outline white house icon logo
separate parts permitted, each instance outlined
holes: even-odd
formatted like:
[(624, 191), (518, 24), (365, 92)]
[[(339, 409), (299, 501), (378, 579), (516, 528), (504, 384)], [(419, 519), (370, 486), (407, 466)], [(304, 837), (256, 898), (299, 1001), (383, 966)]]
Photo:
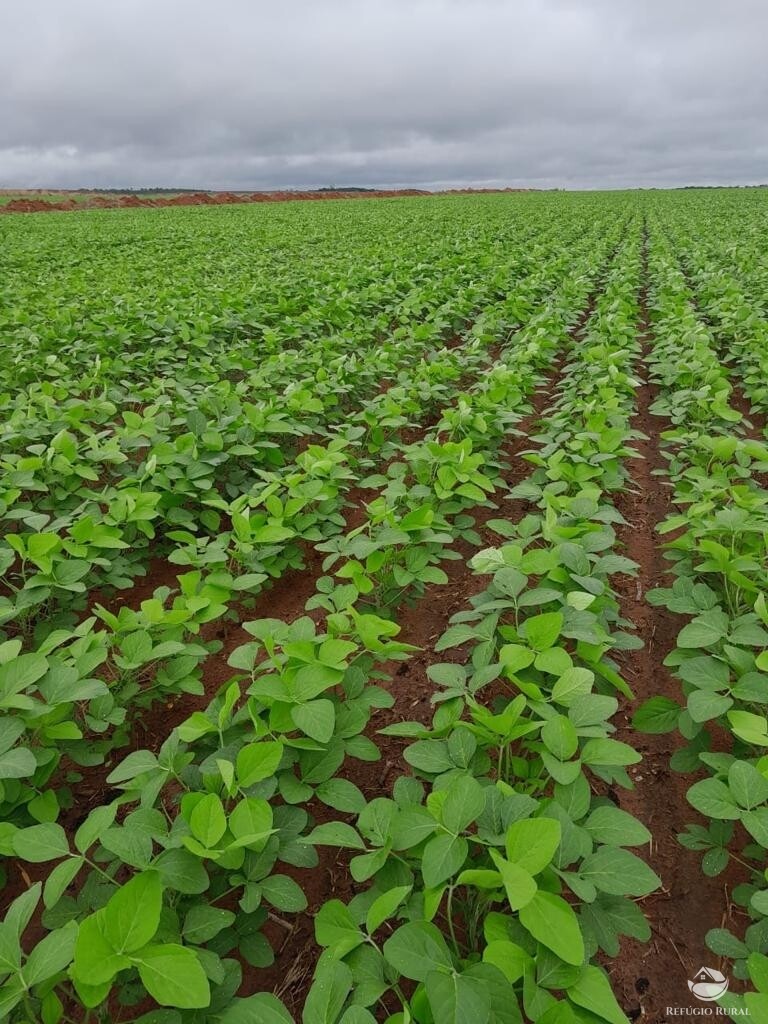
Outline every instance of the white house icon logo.
[(698, 999), (702, 1001), (715, 1001), (727, 992), (729, 985), (729, 981), (722, 973), (715, 969), (702, 967), (694, 978), (688, 981), (689, 990)]

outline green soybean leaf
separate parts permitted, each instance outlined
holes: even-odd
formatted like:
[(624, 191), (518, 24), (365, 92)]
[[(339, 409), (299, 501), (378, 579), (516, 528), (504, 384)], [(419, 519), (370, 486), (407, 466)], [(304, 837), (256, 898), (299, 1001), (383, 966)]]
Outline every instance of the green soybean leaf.
[(768, 849), (768, 807), (761, 807), (754, 810), (745, 812), (741, 818), (742, 823), (746, 829), (753, 837), (764, 849)]
[(496, 850), (491, 849), (491, 856), (501, 877), (511, 910), (517, 910), (529, 904), (537, 892), (537, 883), (531, 874), (524, 868), (517, 864), (507, 861)]
[(15, 853), (24, 860), (33, 863), (41, 863), (67, 856), (69, 852), (69, 845), (66, 834), (60, 825), (50, 822), (21, 829), (13, 835), (12, 843)]
[(243, 999), (238, 999), (227, 1007), (218, 1019), (218, 1024), (294, 1024), (293, 1019), (284, 1005), (276, 996), (266, 992), (261, 992)]
[(106, 780), (109, 784), (114, 785), (131, 780), (148, 771), (158, 768), (158, 758), (152, 752), (145, 750), (139, 750), (127, 755), (109, 775)]
[(385, 959), (404, 977), (417, 981), (425, 981), (428, 974), (433, 971), (450, 971), (452, 967), (452, 958), (441, 932), (431, 923), (420, 921), (403, 924), (385, 943), (383, 949)]
[(541, 738), (548, 750), (558, 759), (564, 761), (572, 757), (578, 747), (578, 737), (575, 727), (569, 719), (559, 714), (545, 723), (541, 731)]
[(385, 921), (392, 917), (397, 909), (411, 892), (412, 886), (400, 886), (387, 891), (380, 896), (371, 904), (366, 917), (366, 928), (369, 934), (373, 934)]
[(159, 926), (162, 903), (162, 887), (159, 872), (152, 870), (136, 876), (119, 889), (110, 899), (102, 911), (104, 936), (117, 954), (126, 954), (138, 950), (152, 939)]
[(621, 1009), (614, 995), (609, 982), (604, 973), (597, 966), (587, 966), (582, 969), (580, 977), (576, 984), (568, 988), (567, 993), (570, 1000), (577, 1005), (589, 1011), (610, 1024), (627, 1024), (627, 1017)]
[(332, 899), (324, 904), (315, 916), (314, 926), (316, 939), (319, 945), (332, 948), (336, 957), (341, 958), (362, 944), (365, 940), (365, 936), (352, 916), (347, 906), (337, 899)]
[(117, 804), (113, 803), (96, 808), (90, 812), (85, 820), (76, 831), (74, 839), (76, 849), (84, 855), (88, 850), (114, 822), (117, 810)]
[(518, 821), (508, 827), (505, 838), (506, 858), (532, 875), (537, 874), (550, 864), (561, 841), (561, 827), (560, 822), (549, 818), (537, 818)]
[(189, 823), (192, 834), (206, 849), (213, 849), (226, 830), (227, 820), (221, 800), (215, 793), (209, 793), (197, 802), (189, 817)]
[(531, 901), (519, 911), (520, 922), (531, 935), (567, 963), (577, 966), (582, 965), (585, 953), (583, 940), (576, 915), (568, 903), (557, 895), (540, 890)]
[(488, 943), (483, 951), (483, 961), (492, 964), (502, 971), (507, 980), (511, 983), (518, 981), (524, 974), (526, 969), (532, 962), (531, 956), (520, 946), (508, 940), (498, 939)]
[(222, 930), (232, 925), (235, 920), (235, 914), (231, 911), (203, 904), (197, 904), (191, 908), (185, 917), (182, 932), (183, 937), (192, 944), (202, 944), (210, 940)]
[(528, 618), (520, 629), (530, 645), (534, 650), (540, 652), (552, 647), (560, 635), (564, 620), (561, 612), (548, 612)]
[(333, 735), (335, 727), (336, 718), (334, 704), (328, 699), (318, 699), (292, 708), (291, 716), (296, 726), (309, 737), (321, 743), (328, 743)]
[(605, 805), (595, 809), (583, 824), (596, 843), (622, 847), (643, 845), (651, 841), (651, 834), (645, 826), (632, 815), (614, 806)]
[(741, 810), (729, 788), (726, 784), (716, 779), (705, 779), (692, 785), (687, 792), (686, 797), (691, 806), (706, 816), (720, 820), (738, 820), (741, 816)]
[(315, 973), (315, 977), (307, 997), (302, 1015), (302, 1024), (335, 1024), (352, 987), (352, 973), (345, 963), (336, 962), (319, 966)]
[(307, 908), (307, 899), (299, 884), (287, 875), (275, 874), (258, 882), (266, 900), (278, 910), (295, 913)]
[(25, 964), (22, 973), (26, 985), (30, 987), (51, 978), (69, 965), (73, 957), (78, 928), (76, 922), (72, 921), (66, 925), (49, 933), (34, 947)]
[(587, 740), (582, 750), (582, 760), (586, 765), (603, 766), (625, 766), (638, 763), (642, 760), (641, 756), (630, 746), (622, 742), (605, 738), (598, 738)]
[(346, 779), (336, 778), (323, 783), (316, 788), (315, 794), (322, 802), (336, 810), (346, 813), (360, 813), (366, 807), (366, 800), (360, 789), (353, 783)]
[(37, 762), (32, 752), (25, 748), (17, 747), (0, 755), (0, 779), (16, 779), (27, 778), (35, 773), (37, 766)]
[(448, 787), (441, 811), (443, 823), (447, 829), (455, 835), (463, 831), (482, 814), (485, 806), (485, 794), (479, 782), (471, 776), (463, 776), (456, 780)]
[(576, 667), (568, 667), (552, 687), (552, 697), (553, 701), (567, 707), (578, 697), (588, 694), (591, 690), (594, 680), (594, 673), (587, 669)]
[(54, 907), (83, 865), (83, 859), (73, 857), (59, 863), (46, 878), (43, 891), (43, 902), (47, 909)]
[(310, 834), (304, 837), (300, 841), (307, 844), (346, 847), (353, 849), (365, 850), (365, 844), (355, 829), (351, 826), (342, 822), (330, 822), (316, 826)]
[(458, 974), (446, 974), (435, 971), (428, 973), (425, 983), (426, 993), (433, 1019), (444, 1024), (486, 1024), (490, 1020), (491, 1000), (487, 987), (481, 979)]
[(236, 841), (235, 845), (244, 845), (253, 846), (260, 849), (260, 844), (273, 832), (273, 816), (272, 809), (267, 801), (259, 798), (251, 797), (245, 797), (239, 801), (230, 814), (228, 823), (230, 830)]
[(449, 835), (443, 833), (430, 839), (423, 851), (422, 870), (425, 884), (429, 888), (435, 888), (461, 870), (466, 860), (468, 853), (468, 841), (461, 836)]
[(632, 725), (637, 731), (649, 734), (665, 734), (675, 730), (681, 711), (680, 706), (674, 701), (665, 697), (657, 696), (649, 699), (636, 711), (632, 719)]
[(583, 860), (579, 870), (580, 877), (589, 881), (600, 891), (613, 895), (630, 895), (638, 897), (645, 896), (659, 887), (661, 883), (660, 879), (644, 861), (628, 851), (618, 847), (602, 846)]
[(200, 1009), (210, 1005), (210, 990), (209, 983), (199, 959), (191, 949), (177, 944), (145, 946), (134, 959), (142, 982), (150, 995), (162, 1006), (169, 1006), (181, 1009)]
[(103, 911), (99, 911), (85, 918), (80, 924), (75, 949), (73, 968), (73, 976), (78, 985), (82, 984), (94, 987), (109, 983), (119, 971), (130, 966), (131, 962), (127, 956), (117, 953), (112, 944), (105, 936), (105, 917)]
[(271, 741), (264, 741), (243, 746), (238, 753), (236, 763), (238, 784), (245, 789), (256, 783), (274, 775), (279, 765), (283, 755), (283, 747), (282, 743)]
[(751, 809), (765, 802), (768, 798), (768, 779), (751, 764), (741, 761), (737, 761), (730, 766), (728, 773), (728, 787), (738, 803), (744, 808)]
[(682, 628), (677, 640), (678, 647), (699, 649), (714, 646), (727, 635), (729, 626), (728, 616), (718, 608), (702, 613)]

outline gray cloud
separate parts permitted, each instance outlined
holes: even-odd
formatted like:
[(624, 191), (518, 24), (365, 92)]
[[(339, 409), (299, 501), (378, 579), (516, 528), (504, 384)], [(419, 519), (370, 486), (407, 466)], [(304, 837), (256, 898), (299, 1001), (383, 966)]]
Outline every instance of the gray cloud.
[(763, 52), (768, 30), (768, 5), (759, 0), (437, 0), (285, 0), (278, 6), (258, 0), (221, 0), (215, 5), (195, 0), (39, 0), (34, 6), (6, 11), (0, 45), (0, 185), (7, 187), (149, 186), (162, 185), (223, 188), (306, 187), (329, 184), (452, 186), (465, 184), (576, 188), (746, 182), (768, 181), (768, 71)]

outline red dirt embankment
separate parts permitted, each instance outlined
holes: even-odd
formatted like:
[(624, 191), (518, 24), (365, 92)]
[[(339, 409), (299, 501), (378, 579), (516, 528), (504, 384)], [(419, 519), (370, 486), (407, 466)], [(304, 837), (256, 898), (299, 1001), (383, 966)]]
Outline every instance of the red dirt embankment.
[[(506, 188), (508, 189), (455, 189), (437, 193), (418, 189), (351, 191), (284, 191), (243, 193), (221, 192), (205, 192), (183, 193), (169, 197), (147, 198), (137, 194), (115, 195), (95, 194), (81, 201), (70, 198), (54, 201), (31, 198), (17, 198), (0, 207), (0, 214), (66, 211), (100, 208), (172, 207), (179, 206), (208, 205), (341, 199), (359, 199), (426, 196), (450, 194), (480, 194), (500, 192), (526, 192), (531, 190)], [(30, 195), (35, 194), (40, 190), (29, 190)]]

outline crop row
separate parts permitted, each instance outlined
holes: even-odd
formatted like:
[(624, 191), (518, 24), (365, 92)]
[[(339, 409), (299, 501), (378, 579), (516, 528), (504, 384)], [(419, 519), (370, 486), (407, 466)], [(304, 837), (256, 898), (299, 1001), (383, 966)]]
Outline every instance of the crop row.
[[(672, 768), (691, 777), (705, 770), (707, 776), (688, 787), (687, 800), (707, 820), (705, 825), (690, 823), (678, 839), (688, 848), (702, 852), (702, 871), (712, 877), (724, 872), (732, 859), (740, 866), (742, 881), (733, 888), (732, 899), (749, 917), (743, 941), (724, 928), (711, 930), (705, 939), (711, 952), (732, 960), (735, 976), (752, 982), (756, 991), (722, 997), (721, 1006), (759, 1018), (768, 1004), (768, 915), (764, 869), (768, 835), (767, 717), (768, 647), (766, 492), (757, 480), (768, 459), (768, 446), (744, 432), (742, 414), (732, 405), (733, 387), (710, 327), (703, 319), (674, 245), (653, 231), (649, 257), (653, 342), (648, 357), (651, 375), (660, 390), (652, 412), (669, 420), (670, 428), (661, 433), (676, 510), (659, 527), (671, 563), (672, 585), (649, 592), (649, 601), (688, 618), (665, 662), (680, 681), (684, 705), (665, 697), (654, 697), (635, 715), (635, 727), (650, 732), (679, 731), (685, 742), (672, 758)], [(740, 348), (731, 352), (740, 370), (747, 371)]]

